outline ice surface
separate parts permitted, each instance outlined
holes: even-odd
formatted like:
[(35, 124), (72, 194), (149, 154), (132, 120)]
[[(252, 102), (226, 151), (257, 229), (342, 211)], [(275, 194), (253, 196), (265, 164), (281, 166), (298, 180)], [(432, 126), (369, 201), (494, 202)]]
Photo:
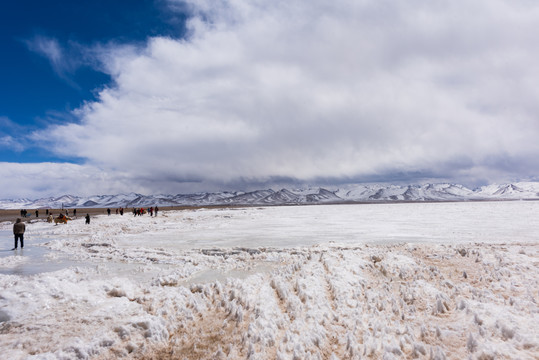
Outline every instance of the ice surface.
[(5, 359), (203, 358), (302, 359), (406, 358), (441, 359), (535, 358), (539, 350), (536, 325), (539, 321), (538, 295), (539, 202), (477, 202), (465, 203), (330, 205), (228, 209), (203, 209), (161, 213), (158, 217), (98, 216), (87, 226), (82, 218), (57, 226), (43, 222), (28, 223), (24, 251), (4, 251), (12, 246), (11, 224), (0, 224), (0, 238), (5, 248), (0, 254), (0, 348)]

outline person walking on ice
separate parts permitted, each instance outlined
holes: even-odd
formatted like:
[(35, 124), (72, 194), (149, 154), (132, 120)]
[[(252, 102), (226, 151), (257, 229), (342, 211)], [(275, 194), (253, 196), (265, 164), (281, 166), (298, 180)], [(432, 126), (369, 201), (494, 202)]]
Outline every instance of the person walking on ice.
[(20, 238), (21, 249), (25, 246), (23, 241), (24, 239), (25, 225), (20, 218), (17, 218), (15, 224), (13, 225), (14, 241), (14, 248), (11, 250), (16, 250), (18, 247), (18, 241)]

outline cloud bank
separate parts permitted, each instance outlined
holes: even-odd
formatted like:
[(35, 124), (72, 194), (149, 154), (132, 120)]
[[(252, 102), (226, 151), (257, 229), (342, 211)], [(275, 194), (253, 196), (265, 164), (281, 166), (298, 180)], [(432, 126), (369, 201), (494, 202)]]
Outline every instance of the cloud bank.
[[(114, 82), (99, 93), (98, 101), (87, 103), (75, 112), (79, 122), (60, 125), (32, 134), (32, 139), (60, 155), (82, 157), (84, 164), (70, 167), (66, 175), (80, 179), (98, 174), (108, 180), (98, 193), (139, 190), (149, 193), (195, 191), (269, 185), (276, 182), (323, 183), (398, 180), (416, 183), (428, 178), (474, 184), (535, 176), (539, 167), (539, 90), (534, 81), (539, 78), (539, 52), (534, 35), (539, 32), (539, 5), (528, 1), (491, 0), (440, 2), (413, 0), (403, 3), (388, 1), (262, 1), (224, 0), (217, 5), (210, 1), (170, 1), (170, 12), (178, 7), (191, 13), (187, 37), (180, 39), (153, 37), (144, 45), (105, 45), (92, 50)], [(79, 187), (71, 187), (71, 192), (82, 193)], [(55, 45), (42, 50), (52, 52)]]

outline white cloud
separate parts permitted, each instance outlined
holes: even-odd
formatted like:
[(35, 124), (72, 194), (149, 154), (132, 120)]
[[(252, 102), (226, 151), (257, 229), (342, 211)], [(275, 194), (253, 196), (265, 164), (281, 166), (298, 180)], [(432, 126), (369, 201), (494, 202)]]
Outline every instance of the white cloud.
[(73, 74), (80, 68), (84, 66), (99, 68), (94, 58), (94, 50), (85, 47), (73, 41), (69, 41), (64, 47), (58, 39), (42, 35), (37, 35), (32, 38), (26, 40), (25, 43), (29, 50), (34, 52), (47, 59), (55, 73), (69, 85), (79, 90), (80, 86), (73, 80)]
[(3, 116), (0, 116), (0, 149), (7, 152), (9, 151), (20, 152), (25, 149), (24, 141), (19, 138), (13, 137), (22, 133), (22, 127), (11, 120), (7, 117)]
[(55, 71), (59, 74), (63, 74), (67, 66), (67, 62), (64, 53), (64, 51), (61, 46), (57, 39), (43, 36), (36, 36), (26, 42), (29, 49), (43, 56), (48, 59), (51, 65)]
[(64, 194), (84, 194), (88, 195), (95, 194), (100, 194), (109, 190), (118, 190), (118, 188), (114, 188), (115, 179), (110, 177), (105, 173), (96, 168), (74, 164), (58, 163), (23, 163), (25, 164), (0, 162), (0, 185), (2, 198), (16, 198), (20, 197), (33, 198)]
[[(473, 181), (494, 181), (504, 177), (533, 176), (539, 167), (538, 89), (533, 80), (539, 78), (539, 53), (534, 36), (539, 30), (539, 6), (533, 2), (496, 0), (439, 2), (411, 1), (404, 3), (388, 1), (253, 1), (231, 0), (218, 3), (206, 1), (170, 2), (174, 5), (186, 4), (193, 13), (187, 39), (151, 38), (144, 47), (103, 47), (97, 50), (105, 68), (114, 79), (114, 85), (99, 94), (99, 99), (77, 110), (81, 122), (55, 127), (34, 136), (60, 153), (85, 158), (90, 166), (131, 178), (131, 186), (143, 186), (151, 192), (174, 192), (197, 183), (206, 186), (247, 186), (249, 182), (264, 183), (276, 178), (312, 182), (325, 178), (337, 181), (416, 176)], [(56, 48), (53, 43), (41, 50), (54, 62)]]
[(0, 137), (0, 147), (2, 148), (9, 149), (16, 152), (20, 152), (24, 150), (24, 146), (11, 136), (7, 135)]

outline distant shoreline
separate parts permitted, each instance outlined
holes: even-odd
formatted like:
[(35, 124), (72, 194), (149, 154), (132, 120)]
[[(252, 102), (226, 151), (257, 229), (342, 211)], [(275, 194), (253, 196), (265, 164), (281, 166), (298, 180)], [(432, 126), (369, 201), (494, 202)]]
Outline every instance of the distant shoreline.
[[(107, 214), (107, 208), (75, 208), (53, 209), (48, 208), (49, 212), (55, 216), (61, 213), (65, 214), (66, 210), (69, 212), (69, 216), (72, 217), (75, 209), (77, 210), (77, 218), (83, 217), (87, 214), (90, 214), (90, 216), (105, 215)], [(22, 220), (25, 221), (30, 221), (38, 219), (43, 220), (47, 218), (46, 212), (46, 208), (33, 209), (27, 208), (28, 216)], [(13, 221), (20, 217), (20, 209), (16, 210), (12, 210), (0, 209), (0, 222), (9, 221)], [(173, 207), (159, 207), (160, 210), (182, 210), (194, 208), (189, 206), (177, 206)], [(124, 208), (124, 216), (132, 215), (132, 207), (128, 208)], [(116, 214), (116, 208), (111, 208), (111, 216)], [(38, 210), (39, 217), (35, 217), (35, 211)]]
[[(416, 203), (420, 204), (431, 203), (461, 203), (484, 202), (502, 202), (525, 201), (539, 201), (539, 199), (475, 199), (471, 200), (427, 200), (423, 201), (413, 200), (383, 200), (361, 201), (325, 202), (278, 204), (223, 204), (191, 205), (159, 206), (159, 211), (185, 210), (231, 208), (262, 207), (289, 206), (306, 206), (329, 205), (365, 205), (388, 204), (405, 204)], [(103, 215), (107, 215), (107, 208), (66, 208), (62, 209), (47, 209), (55, 216), (60, 213), (64, 213), (68, 210), (70, 216), (73, 216), (73, 211), (77, 209), (77, 218), (84, 217), (87, 213), (91, 216)], [(43, 220), (47, 217), (46, 212), (47, 208), (27, 208), (28, 216), (22, 221), (30, 221), (38, 219)], [(0, 222), (10, 221), (13, 222), (20, 217), (20, 209), (0, 209)], [(125, 207), (123, 216), (132, 216), (132, 211), (133, 207)], [(111, 216), (116, 216), (116, 208), (111, 206)], [(35, 212), (37, 209), (39, 215), (36, 219)], [(144, 206), (142, 207), (147, 208), (153, 205)]]

